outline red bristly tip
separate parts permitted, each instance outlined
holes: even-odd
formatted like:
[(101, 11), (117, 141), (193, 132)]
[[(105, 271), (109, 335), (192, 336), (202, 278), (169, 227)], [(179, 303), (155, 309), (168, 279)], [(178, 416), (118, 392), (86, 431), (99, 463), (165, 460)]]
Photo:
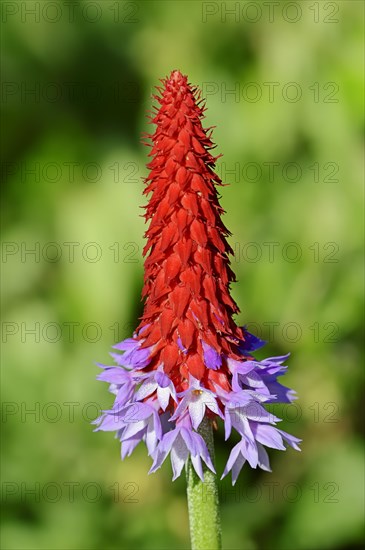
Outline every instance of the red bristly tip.
[(150, 225), (146, 233), (147, 243), (144, 249), (145, 265), (143, 296), (145, 300), (144, 312), (137, 331), (140, 339), (144, 339), (143, 347), (154, 346), (153, 355), (149, 368), (153, 369), (162, 363), (164, 370), (173, 381), (178, 391), (186, 388), (189, 374), (204, 382), (205, 387), (209, 388), (213, 380), (225, 389), (230, 389), (226, 361), (216, 370), (208, 369), (204, 363), (203, 342), (223, 356), (240, 359), (237, 349), (238, 341), (243, 338), (242, 330), (233, 322), (233, 315), (239, 311), (229, 292), (229, 284), (236, 279), (229, 265), (228, 256), (232, 251), (226, 240), (228, 232), (221, 220), (222, 209), (219, 203), (216, 186), (223, 184), (214, 171), (216, 158), (209, 153), (213, 146), (210, 136), (202, 126), (204, 106), (200, 105), (200, 92), (189, 84), (186, 76), (174, 69), (168, 79), (162, 81), (161, 95), (155, 97), (161, 106), (151, 122), (156, 125), (156, 131), (150, 137), (152, 141), (151, 161), (148, 165), (150, 172), (146, 180), (145, 194), (150, 196), (145, 215)]

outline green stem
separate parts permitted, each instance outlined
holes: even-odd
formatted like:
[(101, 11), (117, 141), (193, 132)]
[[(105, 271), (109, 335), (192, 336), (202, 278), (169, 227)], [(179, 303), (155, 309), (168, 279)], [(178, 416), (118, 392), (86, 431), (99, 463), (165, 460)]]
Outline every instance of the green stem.
[[(221, 550), (221, 533), (218, 491), (217, 476), (203, 463), (204, 481), (203, 483), (196, 473), (190, 459), (189, 460), (186, 467), (187, 483), (187, 493), (189, 517), (191, 542), (191, 546), (192, 550)], [(207, 445), (209, 453), (214, 464), (214, 444), (212, 422), (208, 418), (204, 418), (198, 430)]]

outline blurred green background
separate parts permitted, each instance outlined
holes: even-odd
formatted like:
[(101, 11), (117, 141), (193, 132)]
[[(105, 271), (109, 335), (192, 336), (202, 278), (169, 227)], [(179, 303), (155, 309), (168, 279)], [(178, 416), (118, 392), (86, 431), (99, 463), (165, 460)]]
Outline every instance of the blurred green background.
[[(361, 405), (362, 244), (363, 4), (358, 1), (314, 2), (103, 2), (2, 2), (3, 245), (2, 498), (3, 509), (2, 542), (3, 549), (160, 549), (189, 547), (184, 477), (171, 484), (171, 467), (167, 462), (156, 475), (146, 475), (151, 462), (142, 446), (122, 464), (119, 457), (119, 443), (108, 433), (93, 434), (90, 421), (113, 402), (105, 384), (97, 382), (95, 361), (107, 362), (111, 345), (132, 333), (141, 312), (143, 221), (140, 210), (148, 149), (140, 143), (140, 134), (148, 129), (146, 111), (151, 108), (151, 93), (158, 80), (177, 67), (202, 89), (207, 101), (206, 126), (216, 125), (213, 137), (222, 156), (216, 170), (230, 185), (221, 189), (224, 221), (233, 234), (230, 240), (237, 256), (231, 261), (239, 282), (231, 289), (242, 310), (238, 321), (269, 342), (260, 356), (292, 352), (285, 384), (296, 389), (300, 398), (294, 406), (278, 411), (284, 416), (284, 428), (303, 439), (302, 453), (271, 451), (272, 474), (245, 467), (234, 490), (227, 478), (221, 485), (224, 549), (354, 549), (362, 547), (363, 488), (362, 419)], [(220, 432), (216, 443), (218, 472), (222, 472), (229, 450)]]

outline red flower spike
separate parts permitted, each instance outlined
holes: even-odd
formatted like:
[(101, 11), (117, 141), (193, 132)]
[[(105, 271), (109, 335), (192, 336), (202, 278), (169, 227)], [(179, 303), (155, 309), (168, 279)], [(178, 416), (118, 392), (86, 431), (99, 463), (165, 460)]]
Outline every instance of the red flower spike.
[[(187, 387), (189, 373), (201, 381), (207, 373), (202, 350), (202, 342), (209, 345), (220, 354), (223, 350), (230, 358), (239, 356), (237, 345), (243, 338), (242, 330), (232, 322), (231, 315), (239, 311), (229, 292), (229, 284), (235, 278), (229, 266), (228, 254), (232, 252), (226, 240), (228, 233), (219, 216), (223, 211), (219, 203), (216, 185), (222, 185), (220, 178), (213, 171), (217, 157), (213, 157), (209, 151), (214, 147), (208, 132), (202, 126), (204, 106), (200, 105), (198, 92), (179, 71), (172, 71), (170, 78), (162, 81), (161, 96), (154, 96), (161, 106), (151, 121), (157, 128), (150, 137), (152, 141), (151, 161), (148, 165), (151, 171), (146, 180), (145, 194), (151, 194), (144, 218), (151, 223), (146, 233), (147, 243), (144, 250), (145, 260), (145, 274), (143, 294), (145, 301), (144, 314), (137, 330), (138, 338), (144, 340), (143, 347), (154, 344), (160, 335), (167, 343), (157, 354), (154, 364), (163, 363), (165, 372), (174, 371), (174, 376), (180, 377), (179, 388)], [(229, 388), (227, 367), (223, 363), (218, 372), (214, 370), (213, 380), (225, 388)]]
[(212, 419), (215, 426), (219, 417), (224, 419), (226, 437), (235, 429), (242, 439), (232, 450), (223, 473), (223, 478), (231, 469), (233, 485), (242, 466), (246, 461), (252, 466), (270, 470), (269, 460), (262, 443), (284, 450), (284, 442), (298, 450), (299, 439), (275, 427), (278, 419), (263, 407), (264, 402), (291, 403), (296, 393), (275, 380), (288, 368), (283, 363), (288, 356), (271, 357), (258, 362), (250, 353), (265, 345), (262, 340), (236, 326), (232, 316), (239, 311), (229, 292), (229, 285), (236, 279), (229, 265), (229, 254), (233, 253), (225, 238), (230, 234), (220, 219), (222, 212), (215, 186), (223, 184), (214, 171), (216, 158), (209, 153), (213, 146), (210, 130), (204, 130), (201, 123), (204, 109), (199, 93), (179, 71), (173, 71), (155, 97), (160, 107), (150, 121), (157, 126), (152, 138), (151, 160), (144, 194), (150, 197), (144, 213), (149, 226), (145, 234), (147, 242), (143, 250), (145, 273), (142, 295), (145, 303), (139, 326), (132, 338), (128, 338), (114, 346), (124, 354), (111, 353), (118, 367), (103, 365), (99, 380), (111, 383), (109, 390), (117, 396), (113, 408), (104, 412), (96, 422), (99, 430), (115, 431), (122, 444), (122, 458), (129, 456), (139, 442), (144, 440), (154, 461), (150, 472), (156, 471), (170, 453), (175, 478), (179, 476), (189, 456), (193, 452), (192, 463), (198, 476), (203, 480), (201, 460), (214, 472), (205, 442), (197, 432), (204, 416)]

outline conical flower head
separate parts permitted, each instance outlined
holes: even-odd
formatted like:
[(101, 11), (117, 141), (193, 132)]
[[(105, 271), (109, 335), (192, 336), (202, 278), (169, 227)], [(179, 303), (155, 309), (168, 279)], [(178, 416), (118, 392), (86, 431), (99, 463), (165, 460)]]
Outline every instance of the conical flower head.
[(110, 391), (116, 395), (113, 409), (104, 413), (97, 422), (101, 430), (116, 431), (122, 443), (122, 457), (129, 456), (139, 442), (144, 441), (154, 461), (151, 471), (155, 471), (170, 453), (175, 478), (179, 475), (189, 455), (198, 474), (202, 477), (201, 459), (213, 470), (213, 465), (204, 441), (197, 431), (204, 417), (224, 420), (227, 439), (233, 428), (241, 435), (242, 441), (233, 448), (223, 475), (232, 470), (233, 483), (246, 460), (252, 467), (270, 468), (264, 445), (284, 450), (283, 440), (296, 449), (299, 440), (274, 427), (279, 420), (265, 409), (264, 403), (280, 402), (289, 403), (295, 398), (294, 393), (276, 380), (286, 371), (283, 363), (288, 356), (270, 358), (258, 363), (250, 353), (265, 343), (236, 325), (232, 316), (240, 311), (230, 295), (229, 285), (235, 278), (230, 266), (229, 256), (232, 252), (226, 238), (229, 234), (221, 219), (222, 212), (216, 187), (223, 184), (213, 169), (217, 158), (212, 155), (211, 131), (202, 127), (204, 108), (198, 92), (179, 71), (173, 71), (168, 79), (163, 80), (159, 96), (154, 96), (160, 105), (150, 120), (156, 125), (155, 133), (148, 136), (152, 141), (151, 160), (144, 193), (149, 197), (145, 218), (149, 225), (146, 234), (143, 299), (144, 311), (134, 336), (114, 346), (124, 354), (112, 354), (117, 366), (103, 366), (104, 371), (99, 378), (110, 383)]
[(179, 389), (186, 389), (190, 374), (210, 387), (213, 381), (226, 378), (227, 365), (215, 358), (222, 355), (239, 358), (237, 347), (243, 338), (242, 331), (234, 322), (232, 316), (238, 309), (229, 292), (229, 284), (235, 277), (229, 266), (228, 255), (231, 251), (226, 239), (228, 232), (221, 219), (222, 209), (219, 204), (216, 186), (222, 183), (213, 170), (216, 158), (209, 152), (213, 144), (203, 127), (201, 121), (204, 109), (197, 102), (197, 91), (188, 85), (187, 78), (175, 70), (169, 79), (164, 81), (162, 96), (156, 98), (162, 106), (152, 121), (156, 126), (156, 132), (151, 137), (153, 144), (145, 194), (151, 195), (145, 216), (150, 223), (146, 236), (145, 282), (143, 292), (145, 300), (145, 310), (139, 329), (144, 347), (157, 346), (151, 366), (156, 367), (163, 362), (165, 372), (170, 373)]

